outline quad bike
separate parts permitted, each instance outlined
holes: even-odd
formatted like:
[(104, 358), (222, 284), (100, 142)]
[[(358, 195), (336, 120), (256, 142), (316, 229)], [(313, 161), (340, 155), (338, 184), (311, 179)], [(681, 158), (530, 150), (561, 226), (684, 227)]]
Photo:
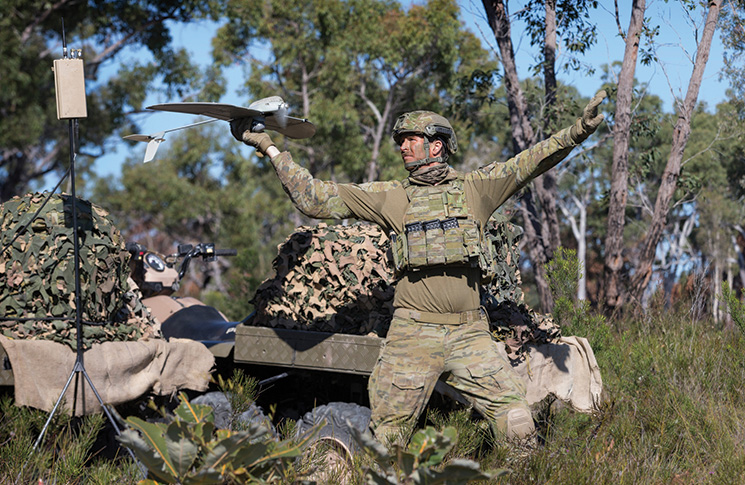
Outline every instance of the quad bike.
[[(234, 256), (238, 252), (233, 249), (216, 249), (214, 244), (207, 243), (179, 245), (176, 253), (166, 256), (156, 253), (137, 243), (127, 243), (126, 248), (132, 255), (130, 260), (131, 276), (142, 292), (144, 305), (148, 307), (151, 313), (161, 324), (161, 332), (166, 339), (175, 338), (187, 338), (200, 341), (210, 348), (223, 343), (235, 341), (235, 329), (239, 322), (229, 322), (223, 313), (194, 298), (173, 296), (180, 287), (180, 281), (186, 273), (193, 258), (200, 258), (207, 262), (216, 260), (220, 256)], [(230, 348), (231, 346), (214, 348), (213, 353), (220, 353), (219, 349)], [(179, 258), (182, 263), (176, 268)]]

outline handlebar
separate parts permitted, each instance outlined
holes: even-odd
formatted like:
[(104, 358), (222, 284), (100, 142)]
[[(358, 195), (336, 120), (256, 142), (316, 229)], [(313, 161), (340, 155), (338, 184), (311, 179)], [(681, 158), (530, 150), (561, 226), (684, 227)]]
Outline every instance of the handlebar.
[(218, 256), (236, 256), (237, 254), (237, 250), (235, 249), (219, 249), (215, 250), (215, 255)]
[[(206, 261), (213, 261), (220, 256), (233, 256), (237, 255), (237, 249), (216, 249), (214, 243), (200, 243), (195, 246), (190, 244), (186, 244), (178, 245), (176, 253), (165, 257), (168, 266), (173, 266), (177, 258), (184, 258), (178, 271), (178, 281), (182, 278), (186, 272), (192, 258), (199, 257)], [(148, 252), (147, 247), (135, 242), (129, 242), (125, 244), (125, 250), (134, 255), (139, 255), (140, 258)]]
[(237, 250), (233, 249), (215, 249), (214, 243), (201, 243), (194, 246), (190, 244), (179, 245), (178, 248), (177, 255), (184, 257), (178, 274), (179, 280), (183, 277), (187, 270), (190, 262), (193, 257), (200, 257), (206, 261), (214, 261), (219, 256), (233, 256), (237, 255)]

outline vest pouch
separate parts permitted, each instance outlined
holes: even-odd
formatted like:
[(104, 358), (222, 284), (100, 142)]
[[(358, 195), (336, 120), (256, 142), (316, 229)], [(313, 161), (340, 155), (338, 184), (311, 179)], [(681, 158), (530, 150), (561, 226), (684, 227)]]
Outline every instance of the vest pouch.
[(428, 265), (438, 265), (445, 264), (446, 260), (446, 252), (445, 235), (440, 220), (430, 220), (422, 223), (426, 239), (426, 261)]
[(390, 235), (391, 243), (391, 249), (393, 260), (394, 273), (399, 276), (403, 271), (407, 264), (407, 243), (405, 234), (398, 234), (392, 231)]
[(479, 229), (476, 223), (472, 220), (468, 220), (468, 225), (464, 224), (463, 233), (463, 243), (465, 247), (466, 255), (468, 259), (480, 257), (482, 252), (481, 247), (481, 238)]
[(497, 248), (494, 246), (500, 242), (488, 232), (483, 238), (483, 249), (479, 258), (479, 264), (481, 271), (481, 280), (482, 284), (488, 284), (496, 277), (499, 270), (499, 265), (497, 259)]
[(442, 194), (443, 202), (445, 210), (445, 216), (448, 218), (464, 218), (468, 216), (467, 210), (467, 206), (465, 198), (465, 193), (460, 186), (458, 186)]
[(410, 268), (416, 268), (428, 265), (427, 264), (427, 247), (426, 234), (422, 222), (413, 222), (415, 223), (406, 224), (405, 229), (406, 241), (408, 244), (408, 260)]
[(441, 221), (444, 234), (445, 246), (445, 254), (446, 264), (457, 264), (466, 262), (468, 258), (465, 241), (465, 234), (461, 224), (462, 220), (452, 217)]

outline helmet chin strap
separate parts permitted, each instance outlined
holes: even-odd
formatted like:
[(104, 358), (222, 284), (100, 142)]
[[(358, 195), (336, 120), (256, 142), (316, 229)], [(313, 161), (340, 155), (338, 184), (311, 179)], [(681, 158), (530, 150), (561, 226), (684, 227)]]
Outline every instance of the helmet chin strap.
[[(428, 157), (404, 163), (405, 169), (411, 172), (417, 169), (418, 167), (432, 163), (438, 163), (446, 161), (443, 157)], [(430, 153), (429, 140), (425, 135), (423, 145), (424, 153), (428, 154)]]

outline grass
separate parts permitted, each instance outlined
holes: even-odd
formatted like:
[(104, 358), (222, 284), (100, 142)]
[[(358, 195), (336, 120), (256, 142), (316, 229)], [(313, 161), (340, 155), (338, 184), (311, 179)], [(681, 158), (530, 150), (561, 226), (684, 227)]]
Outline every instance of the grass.
[[(449, 413), (429, 412), (426, 422), (437, 427), (455, 426), (460, 439), (447, 458), (468, 458), (480, 462), (482, 470), (509, 469), (509, 473), (491, 481), (495, 483), (527, 484), (542, 483), (656, 484), (745, 483), (745, 337), (737, 329), (725, 330), (707, 321), (694, 321), (686, 310), (652, 308), (642, 317), (607, 321), (595, 318), (575, 319), (563, 333), (588, 337), (603, 375), (605, 399), (598, 414), (582, 415), (555, 405), (544, 407), (540, 428), (544, 441), (528, 454), (494, 441), (483, 424), (465, 409)], [(105, 422), (100, 416), (77, 420), (56, 416), (41, 449), (31, 454), (31, 448), (48, 414), (14, 406), (8, 395), (0, 399), (0, 483), (14, 483), (25, 464), (20, 483), (37, 483), (39, 477), (46, 483), (136, 483), (141, 477), (128, 457), (111, 460), (95, 448)], [(364, 468), (371, 466), (371, 461), (359, 456), (345, 476), (348, 483), (364, 483)]]
[(745, 479), (744, 422), (745, 343), (741, 334), (719, 329), (706, 322), (692, 322), (684, 312), (666, 312), (643, 321), (629, 320), (615, 322), (610, 329), (584, 329), (594, 349), (603, 376), (606, 399), (596, 416), (586, 416), (564, 411), (555, 413), (546, 429), (546, 443), (526, 458), (514, 464), (513, 472), (508, 478), (509, 483), (740, 483)]
[(141, 473), (132, 460), (103, 455), (106, 440), (113, 437), (105, 422), (103, 415), (94, 415), (83, 418), (72, 418), (61, 413), (55, 414), (38, 449), (32, 449), (49, 414), (40, 411), (14, 406), (11, 396), (6, 393), (0, 399), (0, 483), (32, 483), (83, 484), (136, 483), (141, 477)]

